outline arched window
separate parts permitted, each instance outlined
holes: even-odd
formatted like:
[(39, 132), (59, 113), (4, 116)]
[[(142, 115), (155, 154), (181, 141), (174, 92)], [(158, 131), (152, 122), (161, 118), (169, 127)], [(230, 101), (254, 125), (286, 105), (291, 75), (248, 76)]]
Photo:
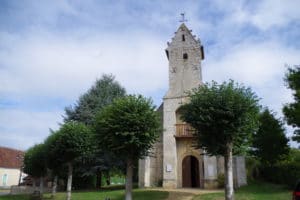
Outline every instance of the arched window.
[(185, 35), (182, 35), (182, 41), (185, 41)]

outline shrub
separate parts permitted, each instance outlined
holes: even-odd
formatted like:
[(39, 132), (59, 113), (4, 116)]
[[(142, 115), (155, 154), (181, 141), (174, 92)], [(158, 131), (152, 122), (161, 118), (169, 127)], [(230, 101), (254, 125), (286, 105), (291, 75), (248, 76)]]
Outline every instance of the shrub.
[(275, 183), (284, 184), (292, 188), (294, 187), (298, 179), (299, 181), (300, 177), (300, 163), (298, 162), (288, 162), (290, 163), (285, 163), (279, 164), (272, 166), (261, 166), (261, 176), (267, 181), (269, 181)]
[(225, 177), (223, 173), (222, 173), (218, 175), (217, 179), (218, 187), (220, 188), (224, 188), (225, 184)]
[(247, 176), (247, 180), (252, 181), (253, 181), (258, 178), (259, 178), (260, 173), (259, 172), (260, 163), (256, 158), (252, 157), (246, 157), (246, 164)]

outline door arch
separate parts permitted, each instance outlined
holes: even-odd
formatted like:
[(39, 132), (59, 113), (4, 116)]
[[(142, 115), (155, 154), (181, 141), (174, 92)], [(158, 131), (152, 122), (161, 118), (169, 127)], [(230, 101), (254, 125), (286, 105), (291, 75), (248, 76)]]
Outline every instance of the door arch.
[(200, 178), (199, 167), (199, 163), (198, 159), (194, 156), (189, 155), (184, 158), (182, 162), (182, 187), (200, 188)]

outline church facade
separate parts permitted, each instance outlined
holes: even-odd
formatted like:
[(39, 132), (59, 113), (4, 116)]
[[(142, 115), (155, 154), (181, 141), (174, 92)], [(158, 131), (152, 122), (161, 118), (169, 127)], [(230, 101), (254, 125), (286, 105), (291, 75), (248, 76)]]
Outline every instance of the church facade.
[[(217, 179), (219, 175), (224, 174), (224, 158), (220, 156), (208, 156), (200, 149), (194, 149), (195, 140), (192, 134), (193, 130), (191, 126), (181, 120), (180, 113), (180, 106), (188, 101), (189, 98), (186, 92), (198, 87), (202, 82), (202, 72), (201, 63), (204, 58), (204, 51), (200, 39), (196, 38), (183, 22), (176, 32), (170, 43), (167, 45), (166, 53), (169, 63), (169, 88), (163, 99), (163, 102), (157, 111), (161, 114), (163, 129), (158, 141), (154, 146), (150, 155), (144, 159), (139, 161), (139, 186), (143, 187), (162, 186), (166, 188), (218, 188)], [(243, 156), (234, 157), (233, 164), (234, 183), (236, 187), (247, 184), (246, 178), (245, 161)]]

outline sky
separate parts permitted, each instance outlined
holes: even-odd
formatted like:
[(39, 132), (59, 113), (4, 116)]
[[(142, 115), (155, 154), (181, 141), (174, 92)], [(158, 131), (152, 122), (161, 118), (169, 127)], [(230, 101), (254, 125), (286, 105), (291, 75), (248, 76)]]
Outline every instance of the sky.
[[(170, 1), (152, 0), (135, 1), (131, 0), (71, 0), (46, 0), (42, 1), (32, 0), (1, 0), (0, 5), (0, 146), (4, 146), (24, 150), (35, 144), (40, 143), (49, 135), (49, 129), (58, 129), (64, 114), (64, 108), (75, 104), (79, 96), (86, 92), (102, 74), (113, 74), (118, 82), (131, 94), (140, 94), (152, 98), (157, 106), (162, 102), (162, 98), (168, 89), (168, 61), (164, 51), (180, 24), (180, 13), (184, 12), (187, 19), (186, 25), (200, 39), (205, 51), (205, 59), (202, 63), (203, 82), (222, 82), (232, 79), (252, 89), (260, 99), (260, 104), (267, 107), (277, 113), (276, 117), (283, 117), (281, 110), (283, 105), (293, 101), (292, 92), (286, 88), (283, 78), (287, 68), (300, 64), (300, 1), (292, 0), (223, 1), (219, 0), (174, 0)], [(290, 137), (293, 129), (288, 126), (286, 133)], [(298, 146), (295, 142), (291, 146)]]

